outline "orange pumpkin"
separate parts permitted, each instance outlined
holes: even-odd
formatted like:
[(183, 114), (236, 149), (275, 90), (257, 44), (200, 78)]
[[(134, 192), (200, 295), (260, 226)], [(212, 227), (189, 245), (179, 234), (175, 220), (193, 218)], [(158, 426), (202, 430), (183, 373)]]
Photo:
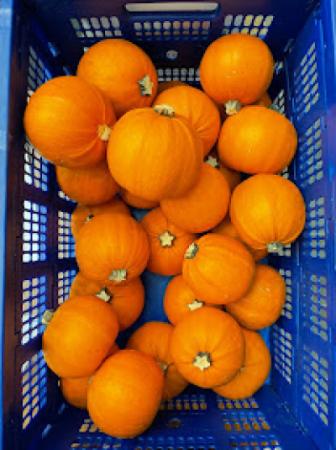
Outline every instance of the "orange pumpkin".
[(257, 173), (276, 173), (280, 172), (289, 165), (293, 158), (297, 147), (297, 135), (294, 127), (288, 119), (278, 112), (262, 106), (250, 106), (244, 108), (236, 114), (228, 118), (224, 123), (222, 127), (217, 145), (219, 156), (224, 165), (232, 169), (252, 174)]
[(254, 280), (250, 289), (240, 300), (231, 304), (227, 305), (226, 309), (243, 327), (253, 330), (258, 330), (270, 326), (279, 318), (285, 302), (286, 290), (285, 282), (279, 272), (272, 268), (266, 265), (257, 265)]
[(132, 438), (142, 433), (150, 426), (158, 411), (162, 397), (164, 382), (163, 372), (152, 357), (134, 350), (122, 350), (106, 360), (96, 373), (89, 387), (88, 394), (88, 411), (91, 418), (98, 428), (105, 433), (120, 438)]
[(57, 180), (60, 187), (64, 193), (74, 201), (87, 205), (98, 205), (102, 203), (110, 201), (118, 191), (118, 186), (111, 175), (106, 164), (103, 163), (94, 167), (78, 169), (70, 169), (65, 167), (57, 166), (56, 169)]
[(118, 198), (114, 198), (112, 201), (102, 204), (94, 206), (77, 205), (71, 216), (71, 229), (75, 240), (77, 239), (80, 229), (95, 216), (108, 213), (113, 213), (130, 214), (128, 207)]
[(105, 157), (106, 145), (110, 132), (110, 128), (116, 120), (112, 107), (97, 89), (78, 77), (72, 76), (63, 76), (51, 79), (37, 89), (30, 99), (24, 114), (24, 125), (26, 133), (30, 141), (46, 159), (57, 165), (74, 168), (87, 167), (102, 161)]
[(222, 165), (219, 159), (215, 153), (211, 153), (208, 157), (205, 162), (211, 166), (219, 170), (222, 174), (228, 183), (231, 191), (241, 182), (241, 174)]
[(168, 400), (178, 395), (187, 387), (188, 383), (179, 373), (175, 366), (170, 353), (170, 343), (173, 330), (173, 326), (167, 323), (159, 322), (147, 322), (133, 333), (127, 344), (127, 347), (147, 354), (153, 357), (161, 368), (164, 374), (165, 382), (163, 392), (163, 400)]
[(140, 278), (136, 278), (125, 285), (115, 285), (111, 283), (105, 285), (98, 282), (87, 279), (79, 272), (74, 279), (70, 291), (70, 297), (78, 295), (94, 295), (108, 303), (112, 306), (117, 316), (120, 330), (122, 331), (128, 328), (139, 318), (144, 306), (144, 288)]
[(213, 390), (218, 394), (226, 398), (234, 400), (250, 397), (256, 393), (262, 386), (265, 382), (269, 374), (271, 367), (271, 358), (270, 353), (265, 343), (260, 335), (255, 332), (242, 329), (245, 342), (245, 357), (243, 365), (236, 376), (226, 384), (214, 388)]
[(173, 87), (180, 86), (188, 86), (187, 83), (182, 82), (178, 80), (171, 80), (173, 81), (169, 81), (159, 82), (158, 84), (157, 95), (158, 95), (162, 92)]
[(150, 248), (150, 254), (147, 268), (151, 271), (163, 275), (175, 275), (182, 272), (182, 265), (185, 252), (196, 236), (184, 231), (170, 222), (164, 215), (159, 207), (150, 212), (143, 218), (141, 222), (148, 236)]
[[(231, 222), (229, 217), (227, 217), (218, 225), (212, 230), (215, 234), (216, 233), (224, 235), (237, 239), (241, 241), (241, 239), (235, 227)], [(267, 255), (267, 249), (262, 249), (258, 250), (248, 247), (249, 251), (251, 252), (253, 257), (255, 261), (259, 261), (261, 259), (265, 258)]]
[(169, 107), (157, 105), (155, 109), (151, 108), (137, 109), (129, 112), (122, 117), (113, 128), (109, 141), (108, 150), (108, 164), (113, 177), (124, 188), (133, 194), (147, 200), (158, 201), (167, 197), (176, 197), (182, 195), (195, 184), (199, 175), (202, 159), (202, 144), (199, 137), (186, 120), (179, 116), (174, 116), (174, 112)]
[(258, 105), (266, 107), (270, 107), (272, 104), (272, 100), (268, 93), (266, 91), (259, 99), (259, 100), (254, 103), (254, 105)]
[(204, 307), (191, 314), (186, 315), (182, 320), (177, 323), (172, 334), (170, 350), (174, 362), (178, 370), (189, 382), (201, 387), (207, 388), (226, 383), (235, 376), (242, 365), (244, 360), (244, 341), (241, 329), (234, 319), (224, 312), (214, 308)]
[(121, 194), (122, 198), (127, 204), (136, 208), (143, 209), (151, 209), (155, 207), (159, 206), (159, 202), (146, 200), (136, 196), (125, 190), (122, 190)]
[(90, 376), (89, 377), (71, 378), (62, 378), (60, 381), (60, 386), (63, 396), (68, 403), (73, 406), (77, 408), (86, 409), (87, 405), (87, 393), (89, 384)]
[(252, 255), (242, 243), (237, 240), (230, 237), (212, 233), (203, 236), (192, 244), (186, 252), (183, 267), (183, 278), (193, 291), (196, 297), (213, 304), (226, 304), (238, 300), (247, 292), (251, 285), (254, 276), (255, 268), (255, 264)]
[(95, 217), (82, 228), (77, 239), (76, 246), (76, 254), (78, 266), (85, 277), (97, 281), (101, 281), (104, 285), (110, 282), (116, 284), (123, 282), (128, 282), (139, 276), (147, 265), (149, 254), (149, 246), (146, 234), (140, 224), (131, 217), (124, 214), (103, 214)]
[(218, 108), (206, 94), (200, 90), (190, 86), (177, 86), (166, 90), (157, 96), (155, 100), (154, 105), (166, 104), (172, 107), (176, 113), (186, 118), (198, 133), (203, 143), (203, 155), (207, 155), (217, 140), (220, 128), (220, 116)]
[(267, 45), (260, 39), (254, 36), (242, 34), (230, 34), (219, 38), (211, 43), (206, 50), (200, 64), (200, 82), (205, 92), (218, 103), (225, 103), (227, 114), (235, 113), (240, 104), (250, 104), (255, 102), (262, 96), (269, 86), (273, 75), (274, 63), (272, 55)]
[(230, 212), (231, 220), (240, 235), (241, 239), (254, 249), (266, 249), (270, 252), (278, 252), (281, 247), (294, 241), (300, 234), (304, 228), (305, 220), (305, 204), (302, 195), (297, 187), (290, 181), (278, 175), (264, 174), (260, 174), (251, 177), (240, 184), (234, 191), (231, 199)]
[(230, 189), (228, 183), (220, 172), (209, 165), (210, 164), (203, 163), (200, 176), (197, 182), (187, 193), (180, 197), (171, 199), (165, 199), (161, 201), (161, 208), (166, 217), (173, 223), (185, 230), (191, 233), (198, 233), (203, 232), (212, 228), (220, 222), (225, 216), (228, 210), (230, 197)]
[(72, 378), (89, 376), (98, 368), (113, 344), (118, 332), (118, 323), (116, 315), (110, 306), (94, 296), (81, 296), (65, 301), (49, 318), (48, 323), (43, 335), (43, 351), (45, 360), (50, 369), (62, 378)]
[(118, 118), (126, 112), (135, 108), (150, 106), (156, 94), (158, 81), (155, 68), (150, 58), (141, 48), (126, 40), (122, 39), (105, 39), (91, 46), (80, 59), (77, 71), (77, 75), (98, 88), (111, 100)]

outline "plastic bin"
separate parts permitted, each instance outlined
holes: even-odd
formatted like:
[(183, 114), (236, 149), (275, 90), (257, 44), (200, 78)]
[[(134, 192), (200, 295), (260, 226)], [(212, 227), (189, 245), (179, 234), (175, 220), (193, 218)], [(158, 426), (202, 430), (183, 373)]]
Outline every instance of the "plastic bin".
[[(3, 357), (1, 361), (1, 431), (4, 450), (130, 449), (145, 450), (219, 450), (228, 449), (261, 450), (336, 449), (336, 374), (335, 341), (336, 309), (335, 272), (335, 193), (336, 127), (335, 0), (322, 0), (320, 4), (310, 0), (218, 0), (214, 2), (184, 2), (184, 6), (168, 1), (163, 12), (156, 4), (146, 2), (147, 10), (136, 0), (129, 2), (113, 0), (28, 0), (24, 1), (2, 0), (0, 12), (0, 90), (1, 94), (0, 125), (0, 181), (2, 192), (0, 199), (0, 246), (1, 340)], [(220, 35), (237, 31), (257, 35), (269, 42), (277, 62), (272, 92), (276, 104), (292, 118), (299, 133), (299, 147), (295, 161), (285, 174), (295, 181), (303, 192), (307, 206), (307, 221), (305, 230), (299, 241), (271, 260), (286, 279), (287, 298), (281, 319), (270, 329), (269, 340), (273, 358), (273, 368), (269, 383), (254, 398), (234, 402), (223, 399), (210, 392), (191, 388), (180, 397), (164, 405), (153, 427), (144, 435), (134, 440), (122, 441), (100, 434), (84, 413), (65, 406), (57, 389), (57, 379), (46, 368), (41, 351), (41, 317), (46, 308), (55, 307), (65, 299), (75, 272), (74, 245), (70, 231), (70, 214), (74, 205), (57, 188), (53, 170), (26, 141), (22, 126), (22, 116), (27, 98), (37, 86), (52, 76), (73, 71), (84, 48), (103, 38), (123, 37), (138, 43), (153, 57), (161, 80), (180, 79), (197, 85), (199, 60), (207, 44)], [(146, 273), (144, 278), (149, 294), (143, 319), (164, 319), (161, 300), (167, 279)]]

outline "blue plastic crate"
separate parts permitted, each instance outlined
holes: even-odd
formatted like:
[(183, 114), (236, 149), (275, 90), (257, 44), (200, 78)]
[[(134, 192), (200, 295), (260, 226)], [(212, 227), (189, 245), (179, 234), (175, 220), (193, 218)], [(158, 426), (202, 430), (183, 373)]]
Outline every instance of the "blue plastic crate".
[[(130, 449), (145, 450), (215, 450), (232, 449), (259, 450), (336, 449), (336, 318), (335, 261), (336, 75), (336, 55), (335, 51), (336, 15), (334, 0), (322, 0), (319, 5), (315, 0), (225, 0), (214, 2), (184, 2), (166, 2), (165, 12), (159, 2), (108, 0), (25, 0), (2, 0), (0, 7), (0, 90), (1, 94), (0, 123), (0, 182), (2, 189), (0, 200), (0, 286), (2, 310), (0, 325), (4, 331), (2, 335), (0, 441), (4, 450)], [(76, 268), (69, 219), (74, 205), (57, 187), (53, 170), (26, 140), (22, 125), (22, 114), (28, 98), (39, 85), (53, 76), (74, 71), (78, 60), (86, 48), (103, 38), (123, 37), (139, 44), (151, 55), (157, 67), (160, 81), (177, 79), (198, 85), (198, 67), (201, 55), (209, 42), (221, 35), (234, 32), (250, 33), (266, 40), (276, 57), (276, 73), (271, 92), (277, 106), (293, 120), (300, 136), (296, 159), (283, 174), (295, 181), (302, 190), (307, 206), (307, 222), (304, 233), (297, 243), (285, 248), (281, 255), (269, 259), (285, 278), (287, 289), (286, 303), (280, 321), (264, 333), (273, 354), (273, 368), (269, 383), (253, 398), (235, 402), (223, 399), (208, 391), (192, 388), (163, 406), (152, 428), (141, 437), (128, 441), (117, 440), (100, 433), (85, 414), (65, 405), (58, 391), (57, 380), (46, 368), (41, 351), (41, 318), (46, 308), (55, 307), (66, 299)], [(143, 277), (148, 293), (146, 308), (139, 323), (148, 320), (165, 320), (161, 299), (169, 279), (146, 272)], [(148, 10), (139, 11), (145, 2)]]

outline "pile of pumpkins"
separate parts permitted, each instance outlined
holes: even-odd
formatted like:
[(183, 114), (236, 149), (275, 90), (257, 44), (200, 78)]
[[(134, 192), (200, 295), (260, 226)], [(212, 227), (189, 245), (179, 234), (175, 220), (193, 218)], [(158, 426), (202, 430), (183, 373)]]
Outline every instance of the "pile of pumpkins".
[[(46, 317), (47, 324), (43, 337), (43, 353), (49, 368), (59, 376), (62, 392), (70, 404), (87, 409), (94, 423), (104, 432), (120, 438), (131, 438), (144, 432), (152, 423), (162, 402), (179, 394), (191, 383), (231, 399), (241, 399), (252, 395), (263, 385), (269, 373), (271, 362), (269, 351), (257, 330), (268, 327), (279, 318), (285, 299), (285, 283), (280, 274), (268, 265), (257, 263), (270, 252), (275, 253), (298, 237), (305, 224), (305, 207), (302, 195), (294, 184), (280, 175), (290, 163), (297, 148), (297, 134), (291, 122), (273, 107), (267, 91), (273, 76), (274, 61), (268, 46), (259, 38), (241, 34), (233, 34), (217, 39), (207, 48), (200, 63), (200, 82), (203, 90), (179, 82), (159, 83), (154, 65), (141, 48), (123, 39), (104, 40), (90, 47), (79, 62), (77, 75), (58, 77), (44, 83), (31, 97), (23, 117), (27, 137), (45, 158), (56, 165), (57, 179), (62, 190), (78, 204), (72, 215), (72, 230), (76, 243), (76, 255), (79, 271), (72, 285), (69, 299)], [(115, 342), (119, 332), (131, 326), (141, 314), (146, 296), (140, 275), (146, 269), (157, 274), (172, 276), (164, 296), (164, 309), (170, 323), (147, 322), (133, 333), (125, 349), (119, 349)], [(151, 210), (139, 222), (132, 218), (129, 207)]]

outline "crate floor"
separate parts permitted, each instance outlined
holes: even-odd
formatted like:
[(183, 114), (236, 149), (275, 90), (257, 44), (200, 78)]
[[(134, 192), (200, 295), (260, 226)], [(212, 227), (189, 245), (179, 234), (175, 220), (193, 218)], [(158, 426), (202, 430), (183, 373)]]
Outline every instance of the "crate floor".
[(59, 419), (42, 441), (40, 446), (36, 450), (100, 449), (141, 450), (216, 450), (233, 449), (256, 450), (297, 450), (301, 448), (307, 450), (316, 449), (311, 440), (304, 434), (271, 386), (265, 386), (255, 397), (242, 401), (232, 401), (221, 398), (210, 391), (206, 391), (193, 387), (188, 388), (181, 396), (163, 405), (151, 429), (140, 437), (130, 440), (121, 440), (112, 438), (98, 431), (85, 412), (66, 407)]

